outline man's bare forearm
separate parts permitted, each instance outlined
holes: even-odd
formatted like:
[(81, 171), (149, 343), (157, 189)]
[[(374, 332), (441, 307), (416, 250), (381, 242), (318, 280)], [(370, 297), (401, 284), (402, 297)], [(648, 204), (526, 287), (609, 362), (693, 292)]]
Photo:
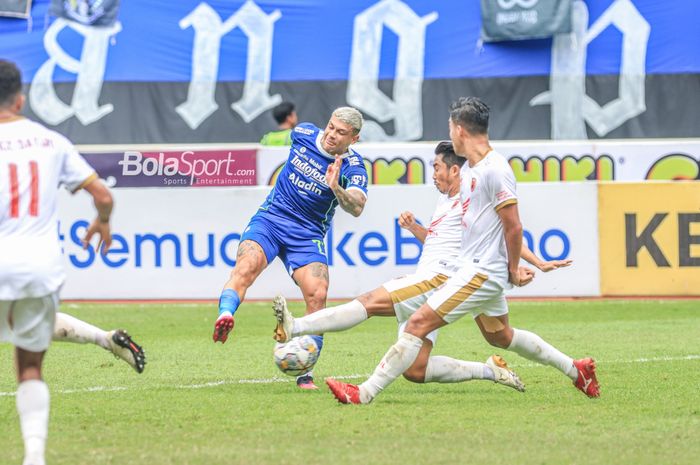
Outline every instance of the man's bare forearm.
[(409, 230), (421, 243), (424, 243), (428, 233), (428, 229), (416, 223), (416, 224), (412, 226)]
[(360, 216), (363, 210), (366, 201), (366, 197), (358, 191), (350, 192), (339, 186), (333, 191), (338, 201), (339, 205), (342, 209), (356, 217)]

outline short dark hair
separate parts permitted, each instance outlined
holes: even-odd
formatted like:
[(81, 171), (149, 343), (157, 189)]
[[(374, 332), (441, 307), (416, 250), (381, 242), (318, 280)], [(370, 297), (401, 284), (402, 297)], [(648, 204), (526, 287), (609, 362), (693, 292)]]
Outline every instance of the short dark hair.
[(295, 110), (295, 105), (291, 102), (285, 101), (274, 107), (272, 113), (275, 120), (278, 124), (282, 124)]
[(471, 134), (486, 134), (488, 130), (489, 116), (489, 107), (477, 97), (461, 97), (450, 105), (450, 117), (453, 122), (460, 125)]
[(22, 86), (22, 82), (21, 73), (18, 67), (12, 62), (0, 59), (0, 107), (4, 107), (13, 103), (16, 96), (21, 92)]
[(448, 141), (440, 141), (434, 151), (435, 155), (442, 155), (442, 160), (448, 168), (448, 169), (455, 165), (461, 168), (465, 162), (466, 158), (458, 156), (455, 152), (452, 142)]

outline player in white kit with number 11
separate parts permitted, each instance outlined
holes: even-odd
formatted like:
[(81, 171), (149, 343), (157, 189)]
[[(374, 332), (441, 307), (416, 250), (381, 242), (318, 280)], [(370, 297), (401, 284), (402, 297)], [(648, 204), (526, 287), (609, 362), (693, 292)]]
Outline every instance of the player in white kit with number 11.
[(57, 203), (58, 187), (62, 185), (74, 192), (82, 188), (93, 196), (98, 215), (87, 230), (84, 245), (88, 246), (91, 238), (97, 234), (105, 252), (112, 241), (109, 222), (112, 206), (111, 195), (94, 171), (65, 137), (19, 115), (24, 102), (20, 72), (13, 63), (0, 59), (0, 340), (10, 342), (15, 346), (18, 386), (16, 401), (25, 448), (24, 465), (44, 465), (44, 451), (48, 428), (49, 404), (49, 391), (42, 378), (42, 359), (52, 339), (58, 302), (58, 292), (64, 280), (62, 252), (58, 236)]

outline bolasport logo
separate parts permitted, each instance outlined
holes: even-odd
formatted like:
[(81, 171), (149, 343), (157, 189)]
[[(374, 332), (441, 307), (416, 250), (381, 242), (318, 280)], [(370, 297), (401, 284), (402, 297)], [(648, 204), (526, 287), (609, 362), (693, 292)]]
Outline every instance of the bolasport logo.
[(125, 151), (122, 158), (118, 163), (121, 168), (121, 177), (153, 177), (162, 178), (162, 185), (167, 186), (248, 186), (256, 184), (255, 157), (247, 156), (247, 152), (235, 153), (229, 151), (208, 151), (154, 152)]

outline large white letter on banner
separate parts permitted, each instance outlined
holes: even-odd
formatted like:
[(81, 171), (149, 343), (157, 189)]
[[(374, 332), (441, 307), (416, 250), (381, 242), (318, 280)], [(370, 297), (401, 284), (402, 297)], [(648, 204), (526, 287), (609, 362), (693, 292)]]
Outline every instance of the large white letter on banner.
[(262, 113), (282, 101), (281, 95), (269, 95), (274, 24), (282, 15), (278, 9), (267, 16), (252, 0), (248, 0), (241, 8), (223, 23), (217, 12), (205, 3), (201, 3), (187, 16), (178, 23), (182, 30), (192, 26), (195, 32), (192, 60), (192, 76), (189, 87), (187, 100), (175, 109), (191, 128), (195, 129), (219, 108), (214, 97), (219, 65), (221, 38), (238, 26), (248, 39), (246, 77), (243, 94), (240, 100), (232, 104), (232, 108), (240, 115), (245, 122), (250, 122)]
[[(110, 38), (121, 31), (121, 24), (117, 22), (107, 27), (92, 27), (59, 18), (48, 29), (44, 36), (44, 46), (50, 58), (40, 66), (33, 79), (29, 91), (29, 105), (36, 115), (51, 125), (57, 125), (74, 115), (84, 125), (92, 124), (113, 111), (114, 107), (110, 103), (99, 107), (98, 102), (102, 87), (106, 61)], [(54, 90), (53, 75), (56, 66), (77, 75), (76, 83), (71, 105), (66, 104), (58, 98)], [(67, 26), (84, 37), (80, 60), (75, 59), (64, 51), (57, 41), (58, 34)]]
[[(546, 104), (551, 104), (551, 138), (556, 139), (587, 139), (586, 121), (599, 136), (603, 136), (646, 110), (645, 99), (645, 66), (647, 46), (650, 29), (649, 24), (629, 0), (616, 0), (587, 31), (588, 9), (583, 1), (576, 0), (573, 5), (573, 19), (572, 32), (568, 34), (556, 34), (552, 47), (552, 63), (550, 79), (550, 90), (539, 94), (530, 101), (530, 106)], [(617, 98), (601, 107), (586, 94), (585, 83), (586, 54), (588, 45), (609, 26), (615, 26), (622, 34), (622, 55)]]
[[(394, 120), (395, 132), (393, 136), (387, 135), (380, 125), (372, 121), (366, 122), (363, 131), (363, 140), (419, 140), (423, 135), (422, 86), (424, 75), (425, 30), (428, 25), (437, 19), (438, 14), (433, 12), (421, 18), (413, 10), (400, 0), (382, 0), (356, 16), (354, 23), (353, 42), (347, 96), (347, 101), (380, 122)], [(398, 47), (396, 61), (396, 74), (394, 78), (394, 101), (379, 89), (378, 84), (382, 42), (382, 31), (385, 26), (398, 36)]]

